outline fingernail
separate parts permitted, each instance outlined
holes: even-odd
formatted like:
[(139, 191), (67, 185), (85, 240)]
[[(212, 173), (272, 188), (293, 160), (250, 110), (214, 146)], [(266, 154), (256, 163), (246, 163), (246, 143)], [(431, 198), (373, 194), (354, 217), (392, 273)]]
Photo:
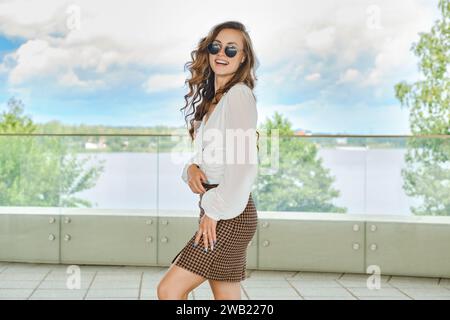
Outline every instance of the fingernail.
[(208, 248), (205, 248), (204, 251), (207, 252), (208, 250)]
[(193, 243), (193, 244), (194, 249), (197, 245), (196, 243)]
[(214, 242), (213, 240), (214, 246), (217, 242), (217, 241), (216, 239)]

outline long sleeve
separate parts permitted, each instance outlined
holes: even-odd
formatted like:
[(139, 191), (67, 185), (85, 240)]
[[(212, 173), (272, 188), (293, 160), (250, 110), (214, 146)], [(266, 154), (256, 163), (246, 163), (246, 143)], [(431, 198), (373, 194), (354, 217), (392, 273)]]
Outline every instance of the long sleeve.
[(201, 148), (199, 139), (197, 139), (198, 128), (200, 127), (201, 121), (196, 121), (195, 119), (194, 124), (194, 153), (190, 158), (185, 164), (183, 168), (181, 177), (183, 181), (187, 184), (188, 182), (188, 173), (187, 171), (190, 165), (194, 163), (199, 164), (201, 161)]
[(257, 175), (258, 168), (256, 138), (257, 112), (256, 101), (250, 88), (245, 85), (236, 85), (231, 88), (227, 95), (227, 101), (225, 112), (225, 152), (224, 175), (222, 180), (216, 188), (210, 189), (202, 195), (200, 205), (204, 210), (206, 215), (217, 221), (227, 219), (231, 219), (242, 213), (247, 205), (253, 184)]
[(191, 156), (191, 157), (184, 166), (183, 171), (182, 169), (182, 174), (181, 176), (183, 181), (187, 184), (188, 182), (188, 172), (187, 172), (190, 165), (194, 163), (200, 163), (196, 160), (198, 159), (198, 155), (199, 151), (195, 152), (193, 156)]

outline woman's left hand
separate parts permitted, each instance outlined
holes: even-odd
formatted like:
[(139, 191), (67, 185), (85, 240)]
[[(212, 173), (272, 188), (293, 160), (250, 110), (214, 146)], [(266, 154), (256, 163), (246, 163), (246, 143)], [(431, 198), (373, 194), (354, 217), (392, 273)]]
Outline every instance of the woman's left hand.
[(204, 214), (201, 219), (198, 232), (194, 241), (194, 245), (197, 246), (199, 242), (201, 237), (203, 236), (203, 238), (204, 250), (207, 251), (209, 243), (211, 246), (211, 250), (213, 250), (215, 244), (217, 239), (216, 238), (216, 229), (217, 221)]

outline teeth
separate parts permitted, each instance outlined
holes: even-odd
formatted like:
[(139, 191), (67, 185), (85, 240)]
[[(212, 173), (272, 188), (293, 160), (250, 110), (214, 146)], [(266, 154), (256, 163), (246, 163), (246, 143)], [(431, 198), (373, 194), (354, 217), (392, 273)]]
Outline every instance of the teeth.
[(216, 60), (217, 63), (226, 64), (224, 65), (228, 64), (228, 62), (221, 60)]

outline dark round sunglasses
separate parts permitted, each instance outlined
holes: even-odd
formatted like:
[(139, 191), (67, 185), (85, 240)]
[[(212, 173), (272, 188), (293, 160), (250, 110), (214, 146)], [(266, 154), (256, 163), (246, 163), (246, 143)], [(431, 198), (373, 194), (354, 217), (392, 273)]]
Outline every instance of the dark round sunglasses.
[[(215, 43), (213, 42), (209, 44), (207, 48), (209, 53), (213, 55), (217, 54), (220, 50), (222, 46), (220, 43)], [(227, 57), (231, 58), (235, 56), (237, 54), (238, 50), (235, 46), (229, 45), (225, 47), (225, 53)]]

